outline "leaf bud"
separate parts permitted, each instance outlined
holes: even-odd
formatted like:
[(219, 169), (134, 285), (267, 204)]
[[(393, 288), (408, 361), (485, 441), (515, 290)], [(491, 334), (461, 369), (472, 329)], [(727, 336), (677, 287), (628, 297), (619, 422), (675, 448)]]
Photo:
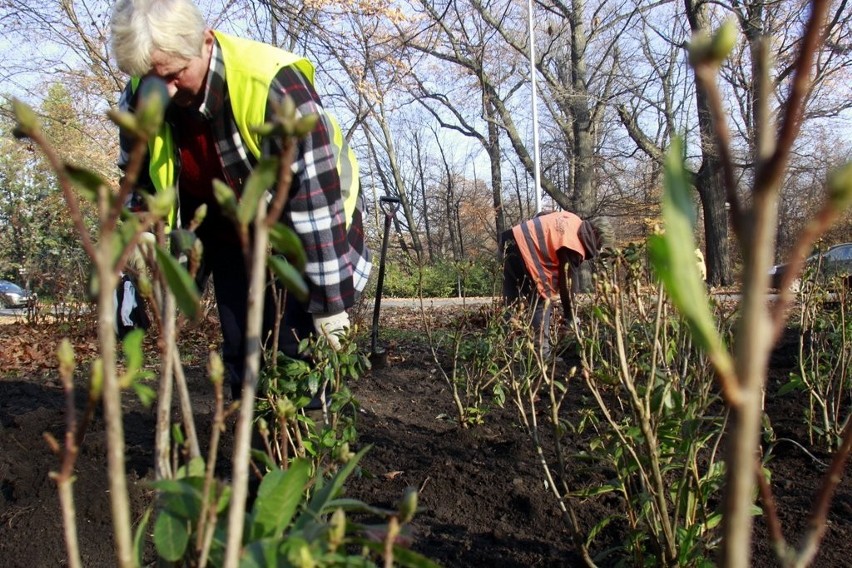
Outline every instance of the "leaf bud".
[(129, 112), (125, 111), (121, 111), (114, 109), (108, 109), (107, 114), (108, 118), (121, 129), (125, 130), (127, 133), (137, 135), (139, 128), (139, 124), (136, 116)]
[(174, 207), (176, 193), (174, 187), (169, 187), (152, 194), (144, 194), (148, 210), (154, 215), (160, 218), (165, 218), (170, 214)]
[(296, 111), (296, 106), (294, 100), (289, 96), (285, 96), (280, 106), (277, 114), (280, 118), (289, 119), (295, 119)]
[(296, 412), (296, 407), (290, 399), (286, 397), (282, 397), (277, 400), (276, 407), (276, 412), (278, 416), (287, 420), (288, 420), (295, 416)]
[(208, 211), (208, 207), (206, 203), (204, 203), (197, 207), (194, 213), (193, 219), (192, 223), (197, 225), (202, 223), (206, 217)]
[(736, 24), (734, 20), (730, 18), (725, 20), (717, 30), (713, 36), (711, 44), (710, 53), (714, 61), (720, 64), (729, 57), (730, 53), (736, 46), (738, 39), (738, 34)]
[(342, 508), (337, 508), (332, 515), (330, 520), (328, 537), (329, 541), (329, 545), (332, 551), (336, 550), (344, 542), (346, 523), (346, 518), (345, 513)]
[(852, 162), (851, 162), (833, 171), (830, 175), (828, 181), (828, 195), (831, 202), (839, 209), (846, 209), (852, 202)]
[(738, 35), (735, 21), (729, 18), (721, 25), (711, 37), (705, 30), (697, 31), (689, 43), (688, 50), (690, 63), (695, 67), (705, 64), (717, 67), (728, 57), (738, 42)]
[(276, 129), (278, 128), (276, 124), (271, 122), (269, 122), (257, 126), (253, 126), (249, 129), (255, 133), (262, 137), (266, 137), (270, 136), (275, 133)]
[(61, 375), (65, 376), (69, 376), (73, 373), (75, 366), (75, 359), (73, 346), (67, 338), (63, 338), (57, 351), (57, 355), (59, 362), (59, 367)]
[(694, 33), (688, 44), (687, 50), (688, 50), (690, 64), (695, 67), (705, 62), (709, 57), (711, 48), (712, 40), (708, 32), (702, 29)]
[(30, 106), (16, 98), (12, 100), (13, 110), (17, 124), (13, 131), (13, 135), (18, 139), (29, 137), (40, 131), (41, 127), (37, 115)]
[(166, 108), (169, 100), (168, 90), (164, 81), (157, 77), (148, 77), (142, 83), (139, 90), (139, 103), (137, 113), (138, 126), (150, 137), (155, 136), (161, 127)]
[(211, 382), (222, 384), (224, 376), (224, 366), (220, 355), (215, 351), (211, 351), (210, 354), (208, 364), (208, 372)]
[(315, 128), (319, 118), (317, 114), (311, 114), (302, 117), (295, 122), (293, 133), (294, 136), (301, 138), (311, 133)]
[(418, 494), (415, 488), (410, 487), (406, 489), (399, 506), (399, 519), (401, 523), (409, 523), (413, 518), (417, 509), (418, 499)]
[(336, 461), (342, 464), (346, 464), (354, 457), (354, 453), (350, 451), (348, 442), (344, 442), (334, 448), (333, 452), (333, 456)]
[(89, 397), (93, 400), (96, 400), (100, 398), (102, 393), (104, 376), (103, 361), (101, 358), (96, 358), (92, 365), (90, 391)]
[(299, 568), (314, 568), (317, 566), (317, 562), (313, 555), (311, 550), (307, 543), (303, 540), (299, 540), (291, 546), (287, 556), (291, 564)]
[(147, 298), (151, 298), (153, 295), (153, 288), (152, 283), (150, 277), (146, 274), (140, 273), (137, 278), (137, 288), (142, 296), (142, 297)]
[(230, 186), (218, 179), (214, 179), (213, 183), (214, 195), (217, 201), (225, 214), (232, 218), (235, 218), (237, 209), (237, 201), (236, 196), (233, 190)]

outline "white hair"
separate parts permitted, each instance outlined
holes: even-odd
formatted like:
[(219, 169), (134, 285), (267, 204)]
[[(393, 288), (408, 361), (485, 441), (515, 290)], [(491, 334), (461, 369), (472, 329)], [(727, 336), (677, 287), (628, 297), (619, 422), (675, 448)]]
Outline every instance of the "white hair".
[(151, 54), (157, 50), (187, 59), (197, 57), (202, 54), (206, 24), (200, 11), (192, 0), (118, 0), (113, 8), (111, 20), (111, 44), (115, 59), (120, 69), (131, 76), (143, 76), (151, 70)]

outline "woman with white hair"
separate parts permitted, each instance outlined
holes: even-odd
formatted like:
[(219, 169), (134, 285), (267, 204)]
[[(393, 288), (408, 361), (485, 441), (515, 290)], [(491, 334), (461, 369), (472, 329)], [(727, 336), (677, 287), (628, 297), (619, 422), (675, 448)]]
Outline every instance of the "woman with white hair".
[[(213, 194), (213, 179), (224, 180), (239, 197), (246, 179), (264, 156), (280, 156), (282, 141), (277, 137), (261, 137), (252, 128), (270, 120), (275, 106), (290, 96), (300, 116), (318, 114), (317, 128), (298, 142), (289, 197), (281, 219), (299, 235), (308, 258), (305, 273), (310, 298), (303, 304), (288, 293), (278, 349), (292, 357), (298, 357), (298, 342), (313, 332), (326, 334), (333, 346), (349, 323), (347, 312), (367, 283), (371, 265), (363, 234), (357, 162), (336, 121), (323, 107), (314, 86), (314, 67), (307, 59), (271, 46), (209, 29), (197, 6), (190, 0), (119, 0), (114, 6), (111, 23), (113, 53), (121, 70), (133, 77), (123, 93), (122, 105), (133, 109), (141, 81), (154, 76), (164, 81), (171, 99), (163, 129), (149, 145), (148, 162), (137, 189), (152, 192), (177, 185), (180, 207), (172, 222), (188, 224), (198, 206), (207, 205), (208, 213), (197, 233), (204, 246), (203, 272), (212, 274), (223, 337), (223, 358), (229, 371), (233, 397), (239, 398), (244, 371), (248, 281), (245, 261), (234, 224), (224, 214)], [(265, 303), (264, 332), (274, 328), (274, 303), (269, 291)], [(126, 166), (132, 141), (122, 134), (122, 166)]]

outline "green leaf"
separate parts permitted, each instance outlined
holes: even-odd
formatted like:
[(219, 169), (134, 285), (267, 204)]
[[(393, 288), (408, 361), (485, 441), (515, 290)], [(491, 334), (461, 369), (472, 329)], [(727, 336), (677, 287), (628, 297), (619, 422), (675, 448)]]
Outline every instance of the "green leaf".
[(271, 256), (268, 260), (268, 265), (275, 275), (286, 289), (295, 295), (298, 300), (303, 302), (307, 300), (309, 292), (308, 287), (301, 273), (291, 264), (281, 257)]
[(128, 373), (137, 371), (142, 368), (144, 356), (142, 346), (144, 338), (144, 331), (141, 329), (134, 329), (126, 335), (122, 341), (123, 350), (125, 355), (126, 365), (128, 369)]
[(610, 493), (621, 490), (621, 486), (609, 484), (600, 485), (586, 488), (571, 493), (572, 496), (587, 498)]
[(331, 501), (339, 495), (346, 480), (356, 467), (358, 463), (371, 446), (367, 446), (362, 449), (339, 470), (337, 474), (322, 487), (315, 492), (308, 506), (308, 511), (304, 514), (300, 515), (294, 526), (294, 530), (301, 530), (315, 518), (321, 515), (326, 509)]
[(691, 194), (691, 187), (684, 166), (681, 140), (675, 137), (665, 159), (665, 178), (662, 211), (665, 224), (665, 234), (648, 237), (648, 253), (657, 274), (673, 302), (688, 321), (698, 344), (713, 358), (714, 364), (724, 367), (723, 372), (732, 373), (733, 365), (715, 325), (707, 298), (706, 290), (698, 272), (693, 234), (696, 213)]
[(187, 522), (174, 516), (167, 511), (163, 511), (157, 518), (154, 529), (154, 544), (159, 555), (166, 560), (172, 562), (176, 562), (182, 558), (185, 552), (189, 539), (189, 533), (187, 529)]
[(288, 470), (273, 470), (265, 475), (260, 485), (253, 510), (253, 524), (251, 530), (252, 540), (264, 537), (271, 537), (281, 534), (291, 521), (297, 507), (302, 499), (304, 490), (310, 475), (310, 462), (306, 460), (294, 460)]
[(720, 513), (714, 513), (708, 517), (705, 523), (705, 529), (710, 530), (715, 529), (721, 522), (724, 516)]
[(171, 250), (186, 254), (187, 254), (191, 251), (197, 240), (197, 236), (193, 232), (182, 229), (174, 229), (169, 233), (170, 245)]
[(264, 568), (283, 565), (277, 560), (279, 556), (278, 550), (281, 540), (279, 539), (270, 538), (251, 542), (246, 545), (239, 564), (239, 568)]
[(12, 106), (17, 124), (13, 131), (13, 135), (18, 139), (29, 137), (33, 134), (41, 130), (41, 126), (37, 115), (33, 109), (25, 103), (16, 98), (12, 99)]
[(269, 189), (273, 188), (278, 175), (279, 162), (278, 158), (263, 158), (258, 163), (245, 183), (237, 209), (237, 221), (244, 226), (248, 226), (255, 218), (259, 201)]
[(155, 248), (158, 263), (165, 276), (169, 286), (176, 299), (178, 307), (190, 318), (194, 319), (197, 314), (200, 300), (199, 293), (193, 279), (187, 271), (177, 260), (161, 247), (158, 244)]
[(203, 478), (197, 477), (195, 478), (184, 478), (180, 480), (159, 480), (151, 483), (151, 487), (159, 492), (161, 499), (159, 505), (161, 510), (170, 512), (174, 516), (185, 519), (193, 519), (197, 517), (201, 508)]
[(269, 238), (272, 248), (276, 251), (284, 255), (290, 263), (294, 265), (299, 272), (303, 272), (307, 262), (307, 256), (302, 241), (294, 230), (287, 226), (281, 223), (276, 223), (270, 230)]
[(233, 219), (237, 219), (237, 207), (238, 207), (236, 195), (230, 186), (218, 179), (213, 179), (213, 185), (214, 195), (222, 210), (225, 215)]
[(802, 390), (804, 387), (804, 383), (799, 376), (793, 376), (790, 381), (778, 389), (777, 393), (780, 397), (793, 391)]
[(605, 527), (609, 525), (611, 521), (616, 518), (613, 516), (607, 516), (593, 526), (588, 535), (585, 543), (587, 546), (591, 545), (596, 537)]
[(80, 168), (70, 164), (66, 164), (65, 167), (66, 172), (73, 186), (78, 189), (84, 198), (92, 202), (96, 202), (99, 188), (105, 185), (104, 180), (96, 173), (84, 168)]
[(127, 134), (137, 136), (139, 132), (139, 124), (134, 114), (130, 112), (117, 110), (118, 109), (108, 109), (107, 114), (108, 118), (116, 125), (123, 130), (127, 132)]
[(197, 477), (199, 478), (204, 476), (206, 472), (205, 459), (199, 456), (198, 457), (192, 458), (189, 463), (178, 468), (176, 476), (178, 478)]
[(134, 556), (136, 559), (136, 566), (143, 566), (143, 557), (147, 526), (149, 521), (152, 510), (152, 507), (145, 510), (142, 518), (136, 528), (134, 536), (133, 546)]
[[(402, 567), (413, 568), (440, 568), (440, 565), (436, 563), (432, 560), (420, 554), (409, 549), (394, 545), (393, 552), (394, 565)], [(372, 541), (363, 541), (360, 543), (379, 555), (385, 554), (384, 543)]]
[(141, 83), (139, 90), (139, 101), (137, 106), (136, 117), (140, 128), (151, 138), (156, 135), (162, 125), (166, 107), (169, 103), (169, 97), (167, 87), (164, 81), (157, 77), (146, 77)]
[(157, 397), (157, 392), (149, 386), (134, 380), (132, 384), (133, 389), (139, 399), (141, 404), (146, 408), (150, 408)]
[(166, 219), (174, 209), (177, 195), (176, 189), (171, 186), (158, 191), (155, 193), (142, 193), (144, 200), (145, 198), (147, 208), (150, 213), (161, 219)]

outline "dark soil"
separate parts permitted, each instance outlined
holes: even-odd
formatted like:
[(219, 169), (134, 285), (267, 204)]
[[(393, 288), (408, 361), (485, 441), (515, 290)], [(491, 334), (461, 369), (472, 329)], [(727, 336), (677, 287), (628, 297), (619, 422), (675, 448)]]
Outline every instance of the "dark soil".
[[(533, 446), (511, 407), (490, 410), (483, 424), (464, 429), (455, 423), (452, 397), (427, 348), (425, 337), (388, 343), (388, 363), (351, 385), (362, 405), (358, 425), (361, 443), (374, 446), (361, 463), (365, 474), (349, 482), (348, 495), (378, 506), (393, 506), (409, 485), (420, 489), (420, 510), (413, 523), (413, 548), (447, 567), (581, 566), (581, 561), (554, 499), (546, 489)], [(0, 379), (0, 566), (37, 568), (67, 564), (56, 487), (49, 474), (59, 466), (44, 439), (45, 431), (62, 440), (65, 399), (56, 372), (33, 356), (31, 364), (20, 364), (22, 354), (6, 367)], [(786, 538), (794, 544), (806, 528), (812, 503), (830, 456), (811, 448), (802, 419), (805, 399), (774, 394), (796, 362), (796, 337), (787, 337), (774, 354), (767, 394), (767, 411), (778, 437), (793, 440), (806, 447), (813, 457), (791, 442), (778, 443), (770, 464), (772, 487)], [(85, 567), (115, 566), (102, 419), (95, 419), (77, 461), (75, 491), (79, 539)], [(144, 482), (153, 474), (154, 409), (143, 409), (132, 397), (126, 396), (127, 467), (134, 517), (137, 521), (153, 495)], [(848, 465), (828, 514), (828, 527), (814, 566), (852, 566), (852, 484)], [(200, 438), (206, 440), (210, 429), (212, 392), (207, 388), (200, 356), (187, 364)], [(19, 345), (22, 337), (61, 336), (67, 329), (43, 329), (15, 323), (0, 326), (0, 345)], [(580, 524), (587, 530), (602, 518), (616, 511), (617, 501), (600, 499), (576, 503)], [(764, 517), (755, 518), (754, 566), (777, 565), (767, 538)], [(392, 307), (382, 313), (383, 335), (395, 327), (413, 329), (414, 313)], [(571, 400), (580, 401), (584, 386), (575, 381)], [(621, 536), (611, 531), (606, 537), (613, 545)], [(579, 409), (577, 403), (568, 409), (569, 417)], [(567, 483), (578, 488), (585, 479)], [(576, 476), (589, 475), (578, 467)], [(33, 349), (55, 349), (41, 344)], [(79, 385), (86, 384), (81, 371)]]

